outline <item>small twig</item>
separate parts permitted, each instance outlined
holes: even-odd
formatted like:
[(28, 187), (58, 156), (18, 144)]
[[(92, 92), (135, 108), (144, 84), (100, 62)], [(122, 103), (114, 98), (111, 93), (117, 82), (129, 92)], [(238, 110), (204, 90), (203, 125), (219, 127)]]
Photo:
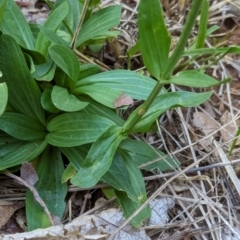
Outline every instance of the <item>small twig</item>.
[(85, 0), (82, 12), (81, 17), (75, 32), (71, 43), (70, 46), (71, 49), (75, 49), (76, 42), (81, 28), (86, 14), (90, 0)]
[(46, 214), (49, 220), (53, 227), (55, 225), (51, 215), (47, 207), (39, 195), (35, 187), (29, 184), (25, 181), (19, 177), (13, 174), (8, 172), (4, 172), (5, 175), (10, 177), (14, 179), (21, 184), (28, 188), (32, 193), (36, 201), (43, 207), (44, 211)]
[(77, 50), (75, 49), (73, 49), (74, 52), (80, 59), (85, 61), (85, 62), (97, 65), (100, 67), (102, 71), (107, 71), (112, 69), (110, 68), (106, 65), (100, 61), (96, 59), (93, 60), (89, 58)]
[(82, 205), (81, 210), (79, 215), (82, 215), (84, 212), (86, 208), (86, 205), (88, 200), (91, 199), (92, 195), (91, 197), (91, 194), (88, 193), (84, 195), (84, 200)]

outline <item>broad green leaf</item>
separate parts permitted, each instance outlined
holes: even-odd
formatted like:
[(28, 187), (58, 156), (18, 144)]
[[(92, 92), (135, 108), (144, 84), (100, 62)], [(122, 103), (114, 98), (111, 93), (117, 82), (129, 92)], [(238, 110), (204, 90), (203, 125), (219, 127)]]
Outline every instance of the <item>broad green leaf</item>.
[[(123, 210), (124, 214), (126, 218), (130, 216), (133, 212), (141, 206), (142, 205), (138, 203), (133, 201), (129, 198), (125, 192), (115, 190), (115, 192), (118, 202)], [(131, 220), (131, 223), (134, 227), (139, 228), (141, 227), (143, 221), (144, 221), (149, 218), (150, 218), (151, 214), (150, 207), (148, 206), (142, 210), (138, 215)]]
[(11, 105), (18, 111), (35, 119), (40, 119), (41, 123), (45, 124), (45, 117), (43, 109), (40, 102), (41, 93), (35, 81), (32, 77), (30, 73), (23, 54), (20, 47), (12, 37), (3, 34), (0, 38), (0, 64), (3, 75), (0, 79), (0, 82), (6, 82), (8, 89), (8, 100)]
[(92, 85), (83, 86), (80, 88), (78, 88), (78, 93), (85, 94), (89, 96), (93, 99), (107, 107), (111, 108), (115, 108), (114, 105), (115, 100), (119, 97), (120, 97), (122, 93), (121, 91), (106, 87), (99, 84), (90, 84)]
[(11, 112), (5, 112), (4, 114), (0, 116), (0, 129), (12, 136), (20, 140), (33, 141), (37, 140), (38, 139), (44, 139), (47, 133), (46, 130), (45, 126), (44, 126), (39, 122), (32, 118), (23, 114)]
[(178, 85), (192, 87), (202, 87), (200, 88), (206, 87), (210, 87), (218, 85), (224, 82), (218, 81), (211, 77), (205, 74), (198, 71), (192, 70), (188, 70), (186, 71), (182, 71), (171, 77), (169, 82), (167, 83), (172, 83)]
[(68, 47), (69, 45), (69, 43), (68, 43), (59, 36), (53, 31), (47, 28), (43, 27), (42, 26), (41, 31), (49, 40), (50, 41), (52, 41), (50, 42), (54, 44), (58, 44)]
[[(123, 192), (116, 191), (116, 193), (117, 199), (121, 206), (124, 212), (125, 217), (128, 217), (139, 207), (147, 200), (147, 195), (145, 185), (145, 183), (141, 172), (137, 166), (133, 161), (130, 155), (126, 153), (121, 153), (122, 156), (127, 170), (130, 178), (132, 191), (136, 192), (137, 198), (137, 202), (133, 201), (126, 196), (125, 197)], [(140, 227), (143, 221), (150, 217), (150, 207), (148, 206), (142, 210), (137, 216), (132, 219), (131, 223), (136, 227)]]
[(56, 7), (63, 3), (64, 2), (68, 2), (69, 7), (69, 11), (67, 15), (64, 20), (68, 26), (69, 26), (73, 33), (74, 32), (75, 32), (78, 22), (79, 21), (82, 9), (82, 4), (78, 1), (80, 0), (57, 0), (55, 4)]
[(68, 148), (70, 147), (61, 147), (59, 148), (60, 150), (67, 158), (74, 167), (77, 171), (78, 170), (81, 168), (84, 161), (91, 146), (91, 144), (86, 144), (84, 145), (79, 146)]
[[(142, 141), (138, 141), (130, 139), (124, 139), (120, 144), (118, 150), (119, 152), (125, 151), (129, 153), (131, 157), (134, 162), (138, 167), (142, 165), (144, 165), (145, 166), (140, 168), (150, 171), (158, 172), (159, 171), (165, 171), (171, 169), (173, 169), (179, 166), (179, 161), (170, 157), (166, 154), (150, 146), (146, 143)], [(157, 159), (161, 159), (160, 160), (153, 163), (149, 163)]]
[(116, 189), (120, 191), (123, 191), (127, 193), (128, 197), (132, 199), (133, 201), (137, 201), (137, 194), (133, 190), (131, 184), (131, 182), (128, 171), (127, 170), (122, 157), (118, 152), (116, 152), (113, 158), (113, 160), (111, 166), (106, 173), (102, 176), (101, 180)]
[[(20, 9), (13, 0), (7, 0), (6, 3), (7, 1), (5, 8), (3, 12), (2, 20), (0, 26), (0, 30), (5, 34), (9, 35), (15, 39), (15, 41), (23, 47), (27, 49), (29, 49), (33, 50), (35, 46), (35, 40), (28, 24)], [(0, 0), (0, 4), (4, 4), (5, 0)]]
[(56, 67), (56, 64), (49, 58), (48, 57), (47, 62), (43, 63), (44, 64), (35, 65), (35, 73), (34, 71), (33, 76), (36, 80), (45, 81), (51, 81), (53, 79)]
[(72, 50), (71, 50), (67, 47), (60, 45), (55, 44), (50, 47), (49, 50), (48, 50), (51, 57), (56, 64), (72, 79), (74, 83), (78, 80), (79, 72), (80, 71), (79, 64), (78, 60), (76, 56), (73, 52)]
[[(0, 159), (0, 170), (4, 170), (10, 167), (12, 167), (20, 164), (25, 161), (30, 161), (37, 157), (45, 148), (47, 145), (47, 141), (43, 140), (39, 140), (31, 142), (25, 141), (18, 141), (17, 143), (13, 143), (15, 147), (8, 154), (1, 158)], [(16, 144), (18, 144), (17, 148)]]
[(113, 110), (106, 107), (97, 103), (91, 103), (90, 101), (90, 103), (87, 107), (80, 111), (83, 113), (95, 114), (103, 117), (109, 119), (115, 123), (116, 125), (123, 126), (125, 121), (116, 114)]
[[(178, 107), (190, 107), (197, 106), (203, 103), (211, 96), (212, 92), (198, 93), (187, 92), (183, 91), (178, 91), (180, 92), (172, 92), (160, 95), (155, 100), (148, 111), (147, 112), (137, 124), (131, 130), (131, 132), (146, 132), (151, 126), (156, 119), (164, 112), (170, 109)], [(138, 111), (140, 107), (139, 107), (131, 114), (125, 124), (127, 125), (129, 120), (130, 121), (134, 114), (137, 114)]]
[[(66, 2), (62, 4), (57, 8), (53, 11), (44, 24), (44, 28), (46, 28), (52, 31), (56, 31), (66, 16), (69, 10), (68, 3), (66, 3)], [(41, 53), (47, 58), (48, 51), (48, 47), (52, 44), (51, 43), (48, 38), (43, 34), (45, 33), (40, 32), (38, 36), (35, 50)]]
[(5, 132), (4, 132), (0, 130), (0, 145), (9, 144), (13, 142), (17, 142), (19, 140), (11, 136)]
[(4, 111), (7, 104), (8, 98), (8, 91), (7, 84), (5, 83), (0, 83), (0, 115), (2, 115)]
[[(148, 77), (131, 71), (125, 70), (114, 70), (112, 71), (104, 72), (87, 77), (78, 81), (76, 85), (76, 89), (73, 92), (77, 94), (82, 92), (81, 88), (86, 87), (91, 88), (97, 90), (97, 89), (110, 88), (113, 90), (108, 93), (108, 95), (112, 102), (113, 107), (114, 101), (121, 95), (116, 95), (120, 92), (130, 96), (134, 99), (141, 99), (146, 100), (156, 84), (156, 81)], [(94, 91), (90, 96), (94, 95), (96, 97), (100, 95)], [(161, 93), (167, 92), (164, 88)], [(112, 92), (115, 92), (114, 100)], [(98, 101), (100, 100), (102, 99), (98, 99)]]
[(59, 109), (55, 107), (55, 106), (52, 101), (51, 95), (52, 91), (51, 89), (45, 89), (42, 94), (41, 97), (41, 103), (43, 108), (48, 111), (52, 113), (58, 113), (59, 111)]
[[(66, 204), (64, 200), (66, 196), (67, 192), (67, 183), (62, 183), (61, 181), (62, 175), (64, 171), (64, 166), (60, 151), (57, 149), (48, 147), (42, 154), (38, 165), (36, 169), (37, 174), (39, 179), (35, 186), (40, 196), (46, 205), (52, 216), (56, 216), (60, 219), (62, 218), (65, 208)], [(39, 204), (34, 198), (33, 194), (28, 190), (26, 197), (26, 211), (28, 227), (28, 230), (31, 231), (38, 228), (42, 228), (50, 226), (49, 221), (43, 209)]]
[(106, 130), (93, 144), (90, 149), (87, 156), (82, 165), (82, 167), (75, 176), (71, 179), (71, 183), (77, 186), (83, 187), (87, 188), (95, 185), (108, 170), (112, 164), (112, 160), (118, 146), (122, 140), (126, 137), (121, 134), (123, 128), (116, 126), (112, 126)]
[(8, 0), (0, 0), (0, 25), (3, 19), (4, 13), (6, 6), (6, 4)]
[(82, 79), (90, 76), (96, 74), (100, 73), (101, 69), (98, 65), (92, 64), (82, 64), (80, 68), (80, 70), (79, 74), (78, 79)]
[(160, 80), (161, 75), (165, 66), (167, 62), (171, 43), (171, 39), (165, 24), (163, 11), (162, 8), (161, 1), (157, 0), (153, 0), (149, 1), (140, 1), (138, 9), (138, 20), (139, 40), (140, 48), (142, 55), (144, 63), (151, 75), (153, 75), (156, 79)]
[(68, 90), (65, 88), (60, 87), (55, 85), (52, 90), (51, 95), (52, 102), (56, 108), (60, 109), (60, 110), (68, 112), (73, 112), (78, 111), (85, 108), (88, 104), (87, 102), (84, 102), (80, 100), (75, 96), (73, 94), (69, 94)]
[(56, 117), (49, 122), (47, 126), (49, 133), (46, 137), (48, 143), (55, 146), (64, 147), (71, 147), (93, 142), (97, 140), (101, 135), (104, 132), (111, 126), (115, 123), (108, 119), (95, 115), (83, 113), (66, 113)]
[(89, 18), (83, 25), (78, 36), (78, 41), (77, 39), (76, 47), (80, 46), (82, 44), (87, 41), (96, 37), (97, 36), (101, 35), (104, 31), (108, 30), (113, 27), (118, 25), (120, 22), (121, 11), (121, 7), (120, 5), (117, 5), (108, 7), (105, 8), (100, 10)]
[(77, 172), (74, 166), (73, 166), (70, 162), (67, 167), (64, 171), (61, 179), (61, 182), (64, 183), (71, 179)]

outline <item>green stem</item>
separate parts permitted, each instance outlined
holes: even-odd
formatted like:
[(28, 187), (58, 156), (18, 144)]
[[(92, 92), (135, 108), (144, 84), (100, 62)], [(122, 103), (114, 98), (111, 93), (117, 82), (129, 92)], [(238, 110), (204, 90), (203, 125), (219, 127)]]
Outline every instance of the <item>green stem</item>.
[[(169, 79), (172, 73), (178, 62), (182, 56), (185, 47), (194, 25), (203, 1), (204, 0), (193, 0), (193, 3), (187, 18), (183, 31), (181, 35), (178, 43), (172, 55), (169, 59), (166, 67), (164, 70), (163, 74), (162, 79), (166, 80)], [(164, 85), (160, 80), (155, 86), (154, 88), (144, 103), (135, 111), (130, 115), (123, 128), (124, 133), (129, 133), (133, 128), (141, 119), (142, 117), (147, 111), (160, 92)]]
[(142, 117), (147, 111), (153, 102), (156, 98), (163, 87), (165, 85), (158, 81), (151, 93), (147, 99), (138, 109), (137, 114), (133, 115), (133, 117), (128, 119), (125, 124), (123, 128), (125, 132), (129, 132), (139, 121)]
[(172, 55), (169, 59), (165, 69), (164, 69), (162, 78), (167, 80), (168, 79), (169, 79), (174, 69), (181, 57), (190, 35), (192, 31), (192, 29), (195, 23), (199, 11), (201, 7), (202, 3), (203, 0), (193, 0), (193, 2), (185, 24), (179, 40), (174, 51)]

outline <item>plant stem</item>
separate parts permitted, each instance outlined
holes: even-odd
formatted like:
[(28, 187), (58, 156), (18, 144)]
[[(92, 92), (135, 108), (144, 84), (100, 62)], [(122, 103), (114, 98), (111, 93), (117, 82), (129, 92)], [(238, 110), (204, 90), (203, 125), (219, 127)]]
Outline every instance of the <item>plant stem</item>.
[(182, 56), (182, 54), (187, 43), (189, 37), (191, 33), (193, 27), (195, 23), (199, 11), (201, 7), (202, 3), (203, 0), (193, 0), (193, 2), (190, 10), (185, 24), (179, 40), (174, 51), (172, 55), (169, 59), (167, 63), (166, 67), (163, 72), (162, 78), (166, 80), (169, 79), (175, 67)]
[(75, 49), (75, 47), (77, 39), (78, 36), (81, 28), (84, 21), (85, 16), (90, 2), (92, 0), (85, 0), (82, 12), (81, 17), (75, 32), (74, 35), (73, 39), (70, 46), (71, 49)]
[(147, 111), (153, 102), (156, 98), (163, 87), (165, 85), (158, 81), (151, 93), (147, 99), (139, 108), (137, 114), (136, 114), (129, 120), (127, 120), (123, 128), (125, 132), (129, 132), (137, 123)]
[[(169, 59), (166, 68), (164, 69), (162, 79), (167, 80), (171, 75), (175, 67), (182, 56), (182, 54), (186, 45), (191, 32), (194, 25), (203, 1), (204, 0), (194, 0), (186, 21), (183, 31), (181, 35), (178, 43), (172, 55)], [(129, 133), (134, 126), (140, 121), (142, 117), (147, 111), (160, 92), (164, 85), (160, 80), (155, 86), (154, 88), (144, 103), (139, 107), (137, 112), (132, 112), (133, 115), (129, 117), (125, 124), (123, 128), (124, 133)]]

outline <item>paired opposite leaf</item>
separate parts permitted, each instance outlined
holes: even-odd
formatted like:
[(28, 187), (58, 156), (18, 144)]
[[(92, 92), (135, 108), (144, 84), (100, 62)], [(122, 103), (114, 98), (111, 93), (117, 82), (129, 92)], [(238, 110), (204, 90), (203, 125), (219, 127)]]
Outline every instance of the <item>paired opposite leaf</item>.
[(223, 83), (223, 82), (218, 81), (211, 77), (205, 74), (198, 71), (192, 70), (188, 70), (186, 71), (182, 71), (171, 77), (169, 82), (167, 83), (172, 83), (178, 85), (192, 87), (210, 87), (218, 85)]
[(1, 83), (0, 86), (0, 114), (1, 116), (4, 111), (7, 104), (8, 98), (8, 91), (7, 84), (5, 83)]
[[(190, 107), (197, 106), (203, 103), (204, 102), (211, 96), (212, 92), (199, 93), (185, 92), (181, 91), (183, 92), (177, 91), (179, 92), (172, 92), (164, 94), (158, 96), (152, 104), (150, 108), (137, 124), (135, 125), (133, 129), (131, 129), (131, 132), (144, 132), (148, 131), (148, 130), (157, 118), (164, 112), (170, 109), (178, 107)], [(139, 108), (141, 107), (139, 107), (132, 113), (128, 119), (125, 124), (127, 125), (129, 120), (130, 121), (134, 114), (138, 114)]]
[(122, 128), (114, 125), (109, 128), (94, 142), (85, 159), (80, 169), (77, 174), (73, 177), (71, 181), (74, 185), (86, 188), (89, 187), (94, 186), (108, 170), (111, 166), (113, 157), (120, 142), (126, 137), (121, 134)]
[(65, 113), (54, 118), (48, 123), (47, 128), (49, 132), (46, 137), (47, 142), (53, 146), (64, 147), (72, 147), (89, 143), (96, 141), (102, 133), (106, 131), (106, 130), (115, 123), (108, 119), (95, 115), (84, 113)]
[(140, 48), (142, 55), (144, 63), (151, 75), (153, 75), (156, 79), (160, 80), (161, 74), (163, 71), (168, 59), (169, 52), (171, 41), (168, 31), (165, 24), (162, 7), (161, 5), (161, 1), (157, 0), (151, 0), (151, 4), (147, 1), (142, 0), (139, 4), (138, 11), (138, 20), (139, 40)]
[(56, 108), (57, 108), (63, 111), (69, 112), (73, 112), (81, 110), (85, 108), (88, 104), (87, 102), (84, 102), (80, 100), (75, 96), (73, 94), (69, 94), (68, 90), (65, 88), (60, 87), (56, 85), (55, 85), (52, 90), (51, 95), (52, 102)]

